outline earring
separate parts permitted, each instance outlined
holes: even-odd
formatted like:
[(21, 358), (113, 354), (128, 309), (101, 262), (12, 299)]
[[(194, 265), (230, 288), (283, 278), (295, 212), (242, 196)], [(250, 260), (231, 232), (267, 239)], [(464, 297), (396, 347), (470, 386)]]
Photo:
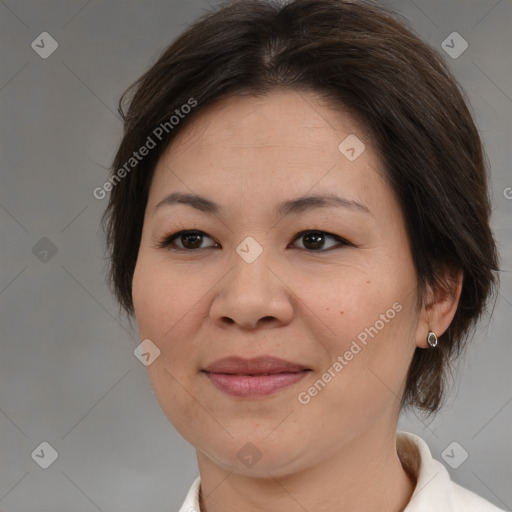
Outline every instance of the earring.
[(438, 342), (438, 338), (436, 334), (432, 331), (429, 331), (427, 338), (427, 341), (430, 346), (430, 347), (434, 348), (437, 346)]

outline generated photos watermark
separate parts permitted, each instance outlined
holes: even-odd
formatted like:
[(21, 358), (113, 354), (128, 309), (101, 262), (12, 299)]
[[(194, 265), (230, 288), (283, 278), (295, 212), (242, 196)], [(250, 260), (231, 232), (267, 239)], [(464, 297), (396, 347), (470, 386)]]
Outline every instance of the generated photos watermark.
[(174, 114), (170, 117), (168, 121), (163, 122), (158, 125), (147, 138), (145, 142), (137, 151), (133, 151), (132, 156), (100, 187), (96, 187), (93, 191), (93, 196), (100, 200), (105, 198), (108, 192), (112, 190), (114, 186), (118, 183), (146, 157), (157, 145), (157, 139), (159, 143), (168, 134), (191, 112), (193, 107), (197, 106), (198, 102), (193, 98), (189, 98), (189, 100), (178, 109), (176, 109)]
[(325, 388), (325, 386), (343, 370), (355, 356), (361, 352), (364, 347), (368, 344), (369, 338), (373, 339), (404, 307), (398, 302), (395, 302), (385, 313), (381, 313), (378, 320), (371, 326), (366, 328), (357, 335), (357, 341), (353, 340), (349, 348), (342, 355), (338, 355), (335, 362), (329, 367), (315, 383), (306, 390), (299, 393), (297, 397), (299, 403), (306, 405)]

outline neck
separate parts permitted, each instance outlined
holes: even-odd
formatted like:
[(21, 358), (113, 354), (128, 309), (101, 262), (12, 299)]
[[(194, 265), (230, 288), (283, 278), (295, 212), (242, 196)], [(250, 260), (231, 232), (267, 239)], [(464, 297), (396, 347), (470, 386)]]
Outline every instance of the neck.
[(405, 509), (414, 490), (416, 480), (403, 467), (396, 450), (395, 431), (391, 432), (383, 440), (381, 431), (379, 438), (374, 431), (368, 431), (354, 439), (347, 445), (330, 453), (328, 458), (323, 459), (313, 466), (284, 476), (274, 477), (272, 469), (268, 471), (269, 478), (255, 478), (224, 470), (205, 456), (198, 452), (198, 461), (201, 478), (202, 498), (200, 502), (201, 512), (227, 512), (243, 510), (262, 512), (274, 512), (281, 509), (312, 510), (319, 512), (339, 512), (342, 503), (344, 512), (399, 512)]

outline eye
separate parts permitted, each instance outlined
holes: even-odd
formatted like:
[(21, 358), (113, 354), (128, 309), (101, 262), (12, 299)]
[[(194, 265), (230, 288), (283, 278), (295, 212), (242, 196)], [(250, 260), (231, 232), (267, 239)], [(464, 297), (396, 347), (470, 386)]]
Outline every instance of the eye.
[[(303, 245), (304, 245), (303, 249), (314, 252), (318, 252), (323, 249), (323, 250), (335, 248), (341, 246), (353, 246), (355, 245), (340, 237), (323, 231), (313, 230), (300, 232), (295, 238), (294, 240), (304, 239)], [(336, 242), (328, 247), (325, 247), (325, 242), (327, 238), (335, 241)]]
[[(165, 237), (159, 241), (157, 248), (164, 248), (181, 251), (196, 250), (211, 247), (219, 247), (219, 243), (204, 247), (200, 247), (205, 238), (212, 240), (206, 233), (198, 230), (183, 230)], [(307, 230), (299, 233), (294, 237), (294, 242), (303, 238), (303, 247), (298, 247), (307, 251), (318, 252), (342, 246), (355, 246), (341, 237), (323, 231), (315, 230)], [(327, 238), (335, 241), (325, 248), (325, 245)]]
[[(170, 248), (176, 250), (190, 250), (203, 249), (200, 246), (204, 237), (212, 239), (203, 232), (195, 230), (185, 230), (163, 238), (158, 244), (158, 248)], [(182, 245), (175, 245), (177, 244), (173, 241), (177, 239)]]

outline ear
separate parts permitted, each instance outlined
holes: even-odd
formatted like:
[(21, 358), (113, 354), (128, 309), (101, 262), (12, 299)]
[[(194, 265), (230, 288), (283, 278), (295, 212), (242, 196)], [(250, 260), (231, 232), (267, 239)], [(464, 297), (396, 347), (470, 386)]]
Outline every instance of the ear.
[(456, 312), (462, 290), (463, 276), (462, 269), (455, 271), (447, 271), (447, 289), (438, 288), (434, 289), (430, 288), (427, 295), (427, 299), (421, 311), (416, 332), (416, 345), (420, 348), (430, 348), (427, 339), (429, 331), (432, 331), (439, 337), (447, 330)]

